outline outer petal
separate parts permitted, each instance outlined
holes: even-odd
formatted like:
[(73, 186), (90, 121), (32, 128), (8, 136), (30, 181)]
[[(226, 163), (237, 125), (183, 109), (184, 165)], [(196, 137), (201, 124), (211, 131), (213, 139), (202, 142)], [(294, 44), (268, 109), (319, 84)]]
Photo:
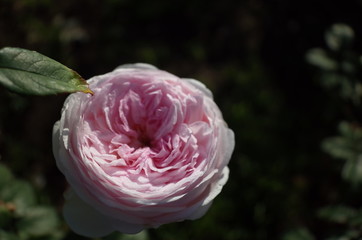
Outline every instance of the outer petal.
[(224, 142), (225, 147), (224, 154), (224, 160), (225, 164), (228, 164), (231, 158), (235, 145), (235, 135), (233, 131), (231, 129), (227, 128), (226, 131), (225, 135), (226, 135)]
[(120, 221), (116, 219), (111, 218), (101, 213), (91, 206), (86, 203), (70, 188), (64, 195), (66, 200), (63, 210), (63, 214), (65, 219), (69, 225), (72, 230), (76, 233), (83, 236), (90, 237), (102, 237), (107, 235), (115, 231), (119, 231), (123, 233), (130, 234), (135, 234), (141, 232), (145, 227), (141, 225), (132, 224)]
[(139, 69), (154, 69), (154, 70), (158, 68), (150, 64), (144, 63), (135, 63), (133, 64), (124, 64), (117, 67), (116, 69), (126, 68)]
[(194, 87), (203, 92), (204, 94), (212, 99), (213, 99), (213, 95), (211, 91), (201, 82), (197, 80), (189, 78), (182, 78), (182, 80), (186, 81)]
[(212, 189), (210, 193), (204, 201), (205, 204), (209, 204), (221, 191), (223, 187), (226, 183), (228, 179), (229, 175), (229, 168), (227, 167), (225, 167), (222, 171), (220, 178), (217, 182), (213, 184)]
[(63, 214), (66, 221), (69, 225), (72, 230), (76, 233), (88, 237), (101, 237), (109, 234), (115, 230), (110, 223), (109, 219), (102, 214), (97, 211), (92, 207), (88, 205), (77, 196), (72, 190), (68, 190), (64, 195), (67, 201), (66, 202), (63, 209)]
[(59, 140), (59, 133), (60, 121), (58, 121), (54, 124), (53, 128), (53, 132), (52, 137), (53, 137), (52, 141), (53, 153), (55, 157), (56, 158), (58, 154), (58, 148), (60, 147)]

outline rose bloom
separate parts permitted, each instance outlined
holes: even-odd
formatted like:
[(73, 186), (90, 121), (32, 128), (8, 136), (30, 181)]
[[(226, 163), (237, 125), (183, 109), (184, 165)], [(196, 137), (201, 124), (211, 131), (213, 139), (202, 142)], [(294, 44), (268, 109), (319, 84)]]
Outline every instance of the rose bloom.
[(227, 166), (234, 148), (234, 134), (227, 126), (218, 107), (214, 102), (211, 92), (200, 82), (192, 79), (181, 79), (171, 74), (146, 64), (134, 64), (123, 66), (107, 74), (91, 78), (88, 82), (94, 95), (79, 93), (71, 94), (64, 103), (60, 120), (55, 124), (53, 134), (53, 149), (57, 165), (69, 183), (70, 188), (65, 195), (66, 201), (63, 211), (64, 217), (72, 230), (81, 235), (92, 237), (104, 236), (114, 231), (126, 233), (137, 233), (146, 228), (155, 228), (163, 224), (197, 218), (203, 216), (228, 179), (229, 171)]

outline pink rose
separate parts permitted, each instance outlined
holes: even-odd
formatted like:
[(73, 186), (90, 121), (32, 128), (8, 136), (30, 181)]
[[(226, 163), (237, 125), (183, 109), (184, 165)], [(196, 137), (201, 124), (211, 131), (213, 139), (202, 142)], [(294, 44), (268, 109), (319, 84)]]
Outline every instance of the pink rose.
[(234, 134), (227, 126), (218, 107), (213, 101), (211, 92), (200, 82), (190, 79), (181, 79), (171, 74), (146, 64), (123, 65), (107, 74), (91, 78), (88, 82), (95, 95), (76, 93), (70, 95), (65, 102), (60, 120), (54, 125), (53, 140), (53, 149), (58, 167), (65, 176), (70, 185), (70, 190), (65, 194), (66, 202), (63, 211), (65, 219), (72, 229), (80, 235), (92, 237), (100, 237), (115, 231), (126, 233), (136, 233), (146, 228), (157, 227), (163, 224), (197, 218), (203, 216), (228, 179), (229, 170), (227, 166), (234, 147)]

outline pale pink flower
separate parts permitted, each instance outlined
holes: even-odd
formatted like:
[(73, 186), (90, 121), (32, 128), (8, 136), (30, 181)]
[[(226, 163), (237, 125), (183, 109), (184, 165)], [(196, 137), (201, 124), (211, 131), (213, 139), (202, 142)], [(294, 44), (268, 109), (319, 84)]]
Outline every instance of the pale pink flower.
[(53, 140), (53, 149), (58, 167), (65, 176), (70, 185), (70, 189), (65, 195), (66, 201), (63, 211), (65, 219), (73, 231), (85, 236), (94, 237), (104, 236), (116, 230), (125, 233), (136, 233), (146, 228), (157, 227), (163, 224), (197, 218), (203, 216), (228, 179), (229, 172), (228, 165), (234, 146), (234, 134), (227, 126), (218, 107), (214, 102), (210, 91), (201, 83), (192, 79), (181, 79), (171, 74), (146, 64), (136, 64), (123, 66), (107, 74), (91, 78), (88, 82), (94, 94), (75, 93), (70, 95), (65, 102), (60, 120), (54, 125)]

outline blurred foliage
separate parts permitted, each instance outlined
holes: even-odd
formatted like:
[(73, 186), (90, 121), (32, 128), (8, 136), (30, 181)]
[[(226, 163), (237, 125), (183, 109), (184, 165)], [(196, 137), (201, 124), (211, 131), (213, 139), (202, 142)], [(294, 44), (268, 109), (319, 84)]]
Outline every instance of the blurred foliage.
[(324, 140), (322, 145), (323, 149), (334, 157), (342, 159), (346, 161), (342, 170), (342, 177), (346, 180), (350, 182), (355, 185), (362, 183), (362, 130), (359, 126), (355, 126), (346, 122), (340, 122), (339, 129), (341, 136), (334, 137)]
[[(306, 55), (308, 62), (320, 69), (320, 79), (323, 85), (329, 89), (333, 88), (340, 93), (341, 98), (348, 102), (352, 110), (344, 117), (352, 117), (353, 122), (343, 121), (339, 123), (339, 136), (327, 138), (322, 142), (322, 149), (333, 157), (345, 161), (341, 171), (342, 178), (346, 181), (349, 182), (355, 191), (360, 191), (359, 185), (362, 183), (362, 129), (360, 125), (359, 116), (356, 112), (360, 111), (360, 107), (362, 94), (362, 80), (361, 75), (362, 67), (361, 56), (353, 48), (354, 32), (352, 28), (345, 24), (333, 24), (327, 32), (324, 37), (329, 50), (319, 49), (312, 49)], [(338, 224), (340, 228), (336, 228), (328, 233), (333, 235), (327, 239), (333, 240), (347, 240), (360, 239), (362, 236), (362, 211), (356, 208), (350, 207), (343, 203), (336, 205), (332, 205), (321, 208), (318, 212), (319, 217), (334, 224)]]
[(307, 229), (303, 228), (299, 228), (297, 229), (291, 230), (286, 233), (283, 237), (282, 240), (314, 240), (315, 238), (313, 236)]
[[(103, 239), (114, 240), (122, 239), (177, 240), (189, 239), (208, 240), (245, 240), (358, 239), (360, 232), (358, 222), (362, 196), (360, 180), (359, 146), (362, 117), (360, 109), (361, 93), (361, 48), (360, 15), (362, 4), (360, 0), (335, 1), (237, 0), (210, 1), (87, 0), (70, 1), (32, 0), (0, 0), (0, 47), (11, 46), (35, 50), (72, 68), (86, 78), (107, 72), (124, 63), (147, 62), (181, 77), (189, 77), (201, 80), (212, 90), (227, 122), (236, 133), (236, 148), (230, 163), (231, 175), (228, 183), (207, 214), (199, 220), (170, 224), (132, 236), (115, 233)], [(18, 188), (28, 185), (29, 202), (34, 197), (34, 203), (18, 200), (20, 205), (33, 210), (18, 217), (8, 209), (10, 200), (1, 199), (0, 220), (1, 227), (0, 239), (15, 239), (33, 236), (44, 231), (43, 239), (51, 239), (45, 232), (55, 226), (63, 235), (63, 240), (86, 239), (71, 232), (61, 219), (52, 227), (42, 222), (44, 211), (51, 211), (48, 216), (59, 216), (63, 200), (62, 195), (67, 186), (64, 178), (56, 168), (51, 150), (51, 135), (53, 123), (57, 121), (65, 95), (44, 98), (18, 95), (0, 87), (0, 160), (9, 168)], [(32, 232), (31, 224), (45, 227)], [(7, 180), (5, 173), (0, 173), (0, 182)], [(25, 226), (26, 231), (20, 236), (19, 228)]]
[(307, 58), (308, 62), (320, 68), (321, 72), (320, 78), (323, 84), (328, 88), (338, 88), (342, 97), (348, 99), (352, 100), (354, 104), (360, 104), (362, 93), (362, 84), (360, 80), (362, 75), (362, 56), (359, 55), (353, 50), (352, 45), (354, 38), (354, 32), (352, 28), (344, 24), (335, 24), (325, 33), (325, 39), (329, 49), (325, 50), (320, 48), (311, 49), (307, 54)]
[(26, 181), (15, 179), (8, 168), (3, 165), (0, 165), (0, 174), (1, 178), (0, 185), (0, 239), (6, 240), (10, 239), (29, 240), (37, 240), (46, 239), (53, 240), (62, 239), (63, 235), (64, 235), (60, 228), (60, 221), (56, 211), (53, 207), (41, 204), (38, 203), (36, 193), (32, 186)]

